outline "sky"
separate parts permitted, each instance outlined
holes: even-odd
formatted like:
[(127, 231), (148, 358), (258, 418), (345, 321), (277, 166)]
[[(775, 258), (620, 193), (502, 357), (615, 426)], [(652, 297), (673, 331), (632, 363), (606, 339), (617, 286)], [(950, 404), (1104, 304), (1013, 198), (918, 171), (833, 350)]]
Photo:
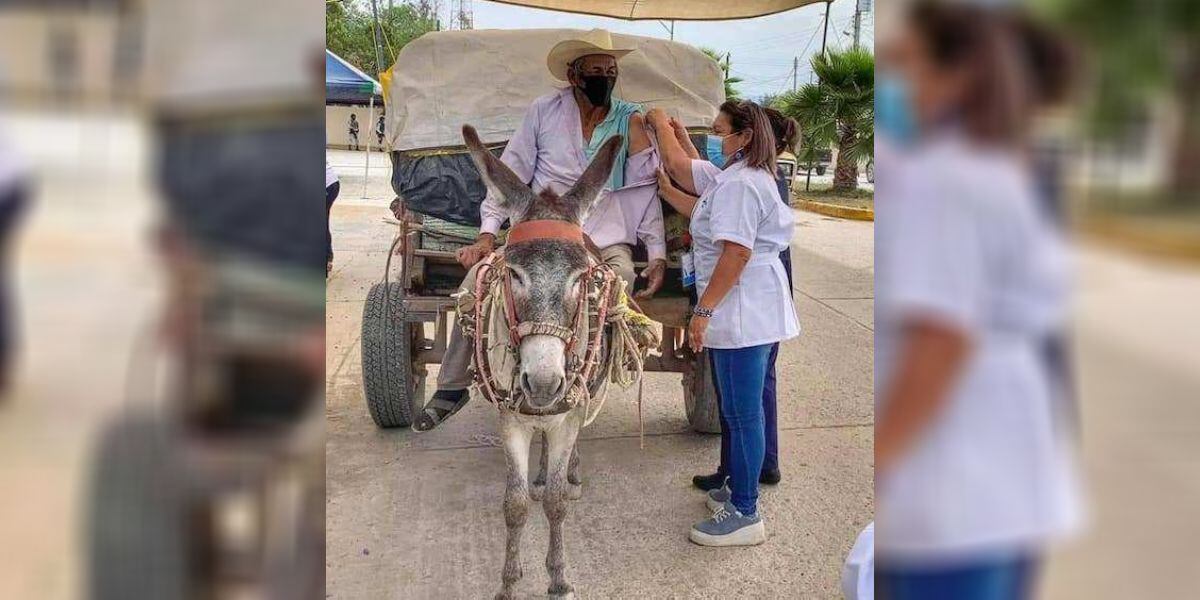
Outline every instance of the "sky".
[[(743, 97), (755, 99), (789, 90), (792, 86), (793, 58), (800, 57), (798, 79), (800, 85), (812, 79), (809, 58), (820, 51), (825, 3), (818, 3), (770, 16), (739, 20), (697, 22), (675, 21), (674, 40), (698, 46), (710, 47), (721, 53), (731, 52), (732, 74), (746, 80), (737, 86)], [(609, 31), (669, 39), (667, 24), (656, 21), (628, 21), (520, 7), (481, 0), (473, 0), (475, 29), (578, 28), (582, 29), (603, 28)], [(831, 5), (828, 48), (849, 48), (852, 44), (853, 18), (856, 0), (834, 0)], [(863, 16), (862, 44), (870, 48), (874, 30), (874, 14), (868, 13)], [(442, 15), (449, 16), (450, 0), (441, 0)]]

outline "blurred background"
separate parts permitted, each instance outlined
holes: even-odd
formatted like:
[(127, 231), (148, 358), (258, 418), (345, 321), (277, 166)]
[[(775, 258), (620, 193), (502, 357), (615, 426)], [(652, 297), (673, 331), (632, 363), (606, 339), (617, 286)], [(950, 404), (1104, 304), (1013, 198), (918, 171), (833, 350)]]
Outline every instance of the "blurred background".
[[(1004, 1), (962, 0), (963, 4), (1011, 10), (1035, 20), (1075, 48), (1069, 69), (1059, 73), (1078, 87), (1068, 103), (1036, 115), (1032, 131), (1030, 164), (1054, 219), (1060, 219), (1071, 239), (1073, 309), (1069, 327), (1069, 366), (1074, 382), (1075, 430), (1062, 432), (1077, 444), (1086, 492), (1087, 528), (1078, 540), (1050, 548), (1036, 598), (1163, 598), (1192, 596), (1199, 579), (1200, 552), (1192, 541), (1200, 532), (1196, 508), (1200, 503), (1200, 355), (1200, 322), (1194, 310), (1200, 300), (1200, 4), (1192, 0), (1054, 0)], [(877, 6), (876, 46), (900, 29), (908, 2), (898, 1)], [(880, 176), (879, 193), (886, 194), (888, 182)]]
[(6, 0), (0, 3), (0, 261), (0, 380), (0, 534), (7, 557), (0, 569), (0, 598), (320, 597), (323, 593), (323, 443), (319, 419), (309, 419), (322, 399), (324, 290), (320, 237), (322, 5), (314, 1)]

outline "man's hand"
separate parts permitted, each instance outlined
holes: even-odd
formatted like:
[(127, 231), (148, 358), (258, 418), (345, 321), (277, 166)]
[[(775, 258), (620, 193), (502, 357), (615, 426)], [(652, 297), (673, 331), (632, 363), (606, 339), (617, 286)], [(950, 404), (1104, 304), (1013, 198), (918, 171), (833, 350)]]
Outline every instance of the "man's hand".
[(459, 249), (456, 253), (456, 259), (460, 264), (469, 269), (489, 255), (495, 248), (494, 237), (490, 234), (482, 234), (478, 240), (473, 244)]
[(646, 299), (652, 297), (662, 286), (666, 269), (666, 259), (659, 258), (654, 260), (641, 272), (641, 276), (647, 279), (647, 287), (634, 295), (639, 299)]

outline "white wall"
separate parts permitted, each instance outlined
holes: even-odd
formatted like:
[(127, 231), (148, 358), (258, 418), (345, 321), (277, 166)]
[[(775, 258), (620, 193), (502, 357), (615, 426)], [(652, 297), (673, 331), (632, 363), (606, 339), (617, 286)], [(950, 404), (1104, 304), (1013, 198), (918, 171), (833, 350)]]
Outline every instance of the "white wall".
[(371, 120), (370, 109), (369, 105), (354, 106), (326, 105), (326, 144), (328, 148), (345, 149), (349, 147), (350, 141), (348, 131), (349, 117), (351, 113), (355, 114), (360, 123), (359, 138), (360, 148), (365, 150), (366, 144), (370, 141), (372, 151), (380, 150), (374, 135), (374, 122), (378, 120), (381, 109), (380, 105), (375, 105), (374, 120)]

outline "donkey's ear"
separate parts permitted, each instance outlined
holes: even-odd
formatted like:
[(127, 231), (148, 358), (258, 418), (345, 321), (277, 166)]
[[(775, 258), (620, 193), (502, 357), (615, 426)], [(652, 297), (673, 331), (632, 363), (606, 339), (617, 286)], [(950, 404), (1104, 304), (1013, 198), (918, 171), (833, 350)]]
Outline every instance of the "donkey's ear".
[(575, 185), (566, 193), (562, 197), (565, 205), (572, 208), (576, 213), (577, 218), (581, 223), (605, 184), (609, 181), (616, 157), (623, 140), (622, 136), (614, 135), (602, 145)]
[(485, 183), (501, 207), (510, 210), (514, 216), (520, 214), (531, 203), (533, 196), (531, 189), (506, 165), (488, 151), (483, 145), (475, 129), (469, 125), (463, 125), (462, 132), (465, 143)]

